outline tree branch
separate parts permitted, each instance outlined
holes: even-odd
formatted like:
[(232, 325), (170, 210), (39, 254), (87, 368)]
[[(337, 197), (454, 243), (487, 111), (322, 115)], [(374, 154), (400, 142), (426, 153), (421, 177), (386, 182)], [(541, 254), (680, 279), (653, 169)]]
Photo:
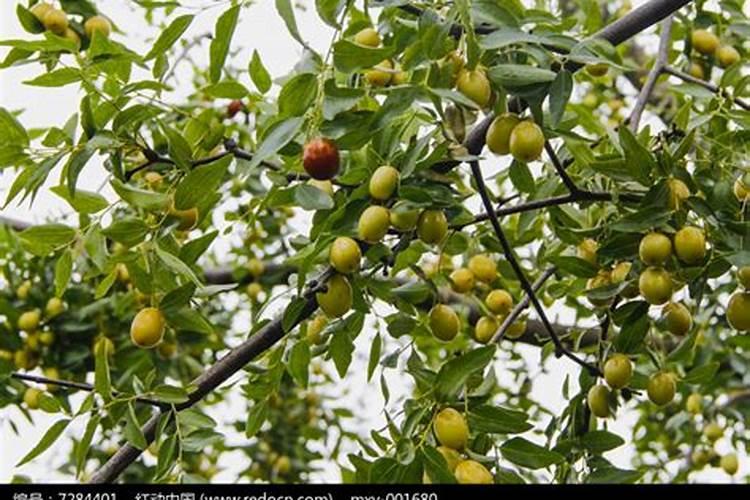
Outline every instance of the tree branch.
[(641, 118), (646, 106), (659, 78), (663, 72), (668, 62), (669, 51), (671, 44), (671, 38), (674, 16), (672, 15), (663, 22), (660, 42), (656, 59), (645, 84), (641, 90), (636, 102), (630, 118), (629, 128), (635, 133), (637, 133)]
[[(502, 340), (505, 334), (508, 329), (528, 306), (531, 298), (527, 292), (523, 298), (513, 309), (505, 319), (491, 339), (490, 343), (496, 343)], [(551, 276), (555, 274), (556, 268), (553, 266), (544, 271), (540, 277), (532, 284), (532, 289), (535, 294)]]
[[(725, 92), (719, 87), (711, 82), (696, 78), (688, 74), (670, 66), (666, 66), (663, 71), (686, 82), (699, 85), (713, 92), (719, 96), (725, 96)], [(750, 112), (750, 102), (744, 100), (740, 98), (732, 98), (733, 102), (740, 107)]]

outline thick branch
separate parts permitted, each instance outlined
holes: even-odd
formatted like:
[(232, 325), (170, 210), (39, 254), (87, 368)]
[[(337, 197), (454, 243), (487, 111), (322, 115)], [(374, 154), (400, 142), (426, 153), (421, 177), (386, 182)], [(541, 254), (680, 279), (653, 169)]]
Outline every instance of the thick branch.
[(671, 44), (671, 38), (674, 16), (670, 16), (663, 22), (658, 53), (652, 69), (649, 73), (647, 80), (640, 92), (631, 115), (629, 124), (630, 128), (634, 133), (637, 132), (644, 111), (657, 82), (668, 62), (669, 51)]

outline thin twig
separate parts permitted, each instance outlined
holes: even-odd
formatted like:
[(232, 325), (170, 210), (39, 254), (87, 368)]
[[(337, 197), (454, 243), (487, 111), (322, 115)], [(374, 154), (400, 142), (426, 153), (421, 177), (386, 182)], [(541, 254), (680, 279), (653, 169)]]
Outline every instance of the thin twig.
[(496, 215), (493, 210), (492, 202), (485, 184), (478, 160), (472, 160), (470, 164), (471, 170), (486, 212), (489, 214), (489, 219), (506, 257), (520, 282), (523, 289), (533, 305), (554, 345), (557, 356), (565, 356), (581, 366), (587, 369), (593, 374), (601, 373), (597, 367), (586, 362), (567, 349), (557, 335), (547, 317), (543, 307), (538, 299), (532, 286), (525, 275), (513, 252)]
[[(526, 293), (522, 300), (516, 304), (516, 305), (510, 313), (505, 319), (491, 339), (490, 343), (495, 343), (499, 342), (503, 339), (505, 334), (508, 329), (520, 315), (528, 306), (530, 301), (530, 296)], [(532, 284), (532, 290), (536, 293), (551, 276), (556, 272), (556, 268), (553, 266), (544, 271), (540, 277)]]
[[(719, 87), (711, 82), (694, 77), (671, 66), (666, 66), (663, 71), (668, 74), (676, 77), (686, 82), (695, 84), (703, 87), (713, 92), (719, 96), (723, 96), (726, 97), (725, 92)], [(732, 98), (733, 102), (740, 107), (746, 110), (750, 111), (750, 103), (740, 98)]]
[(665, 19), (662, 25), (662, 29), (657, 57), (645, 83), (637, 99), (629, 121), (629, 127), (634, 133), (637, 132), (644, 111), (658, 80), (668, 63), (669, 55), (669, 50), (671, 46), (671, 38), (674, 16), (672, 15)]

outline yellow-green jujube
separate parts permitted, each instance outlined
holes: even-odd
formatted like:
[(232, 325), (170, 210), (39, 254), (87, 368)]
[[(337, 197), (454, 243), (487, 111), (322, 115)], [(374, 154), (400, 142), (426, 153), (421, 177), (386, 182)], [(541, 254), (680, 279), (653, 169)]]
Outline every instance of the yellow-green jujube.
[(365, 46), (374, 48), (379, 46), (381, 43), (381, 39), (380, 35), (376, 29), (370, 28), (364, 28), (357, 33), (354, 37), (355, 43)]
[(325, 315), (321, 314), (318, 314), (307, 323), (306, 338), (311, 345), (321, 345), (324, 341), (323, 331), (328, 321)]
[(110, 36), (112, 28), (110, 21), (106, 17), (99, 15), (91, 17), (84, 22), (84, 29), (88, 38), (93, 38), (95, 32), (106, 38)]
[(366, 81), (373, 87), (383, 87), (389, 84), (392, 77), (393, 63), (388, 59), (382, 61), (377, 65), (371, 69), (365, 71), (364, 76)]
[(750, 198), (750, 187), (746, 185), (741, 177), (736, 179), (733, 187), (733, 191), (735, 196), (740, 203), (744, 202)]
[(329, 255), (329, 260), (332, 267), (340, 273), (345, 274), (353, 273), (359, 269), (362, 256), (360, 248), (356, 241), (348, 237), (339, 237), (335, 239), (330, 248)]
[(448, 342), (455, 338), (460, 328), (460, 319), (454, 310), (449, 306), (442, 304), (438, 304), (433, 307), (429, 314), (429, 323), (432, 334), (440, 340)]
[(729, 301), (726, 312), (726, 318), (731, 327), (739, 331), (750, 331), (750, 291), (739, 292), (739, 291), (732, 295)]
[(640, 274), (639, 281), (639, 290), (643, 298), (652, 305), (661, 305), (667, 302), (672, 297), (673, 288), (671, 275), (665, 269), (657, 267), (649, 267)]
[(680, 179), (673, 178), (668, 181), (669, 195), (669, 199), (668, 203), (671, 210), (679, 210), (684, 202), (690, 197), (690, 191), (687, 185)]
[(469, 435), (469, 428), (465, 418), (461, 413), (452, 408), (445, 408), (438, 413), (433, 423), (433, 429), (438, 442), (443, 446), (459, 451), (464, 449), (468, 443)]
[(599, 418), (607, 418), (611, 415), (610, 408), (610, 402), (611, 394), (609, 389), (603, 385), (594, 385), (589, 390), (587, 396), (587, 403), (590, 410), (593, 415)]
[(505, 333), (505, 338), (513, 340), (522, 337), (526, 333), (527, 327), (527, 321), (524, 319), (518, 319), (511, 324), (508, 328)]
[(674, 241), (674, 249), (677, 256), (681, 261), (687, 264), (698, 264), (704, 260), (706, 253), (706, 240), (704, 231), (694, 226), (688, 226), (681, 229), (675, 234)]
[(326, 291), (316, 293), (316, 298), (319, 306), (328, 317), (335, 318), (343, 316), (351, 309), (353, 301), (353, 291), (351, 285), (346, 277), (340, 274), (334, 274), (328, 281), (326, 285)]
[(506, 155), (510, 153), (510, 138), (512, 131), (520, 122), (518, 115), (511, 113), (505, 113), (495, 118), (488, 129), (485, 138), (487, 147), (494, 153), (498, 155)]
[(715, 55), (716, 59), (721, 67), (726, 68), (738, 62), (741, 58), (740, 54), (734, 47), (730, 46), (721, 46), (716, 50)]
[(417, 234), (422, 241), (428, 244), (440, 243), (446, 235), (448, 231), (448, 224), (447, 219), (442, 210), (425, 210), (419, 217), (417, 225)]
[(44, 1), (43, 1), (36, 4), (30, 8), (30, 12), (41, 22), (43, 23), (44, 17), (53, 7), (52, 5)]
[(132, 342), (137, 346), (143, 348), (152, 348), (162, 341), (164, 334), (166, 325), (166, 321), (163, 314), (159, 309), (152, 307), (147, 307), (138, 312), (131, 323), (130, 334)]
[(396, 190), (398, 186), (400, 175), (398, 170), (391, 166), (385, 165), (377, 168), (370, 179), (369, 186), (369, 192), (371, 197), (378, 200), (386, 200), (390, 198)]
[(510, 152), (516, 160), (526, 163), (537, 160), (540, 156), (544, 148), (545, 138), (542, 129), (534, 122), (530, 120), (526, 120), (521, 122), (512, 130), (510, 138)]
[(604, 377), (608, 385), (614, 389), (621, 389), (629, 384), (632, 378), (633, 372), (633, 368), (631, 360), (625, 354), (613, 354), (606, 362), (604, 366)]
[(473, 460), (464, 460), (458, 464), (454, 473), (456, 480), (459, 484), (494, 484), (494, 479), (492, 475), (485, 466), (480, 463)]
[(24, 312), (19, 316), (17, 324), (19, 329), (26, 332), (32, 332), (37, 329), (40, 324), (41, 320), (41, 312), (37, 309), (32, 310)]
[(688, 65), (687, 72), (688, 74), (693, 77), (700, 80), (705, 80), (706, 75), (704, 69), (702, 65), (696, 62), (692, 62)]
[(676, 384), (674, 375), (671, 373), (661, 372), (651, 376), (648, 381), (647, 386), (647, 393), (650, 400), (656, 405), (663, 406), (671, 402), (674, 398), (676, 391)]
[(720, 42), (717, 36), (709, 31), (704, 29), (692, 31), (691, 38), (693, 48), (698, 52), (705, 55), (712, 55), (718, 49)]
[(696, 393), (692, 393), (687, 397), (686, 402), (686, 410), (690, 413), (696, 415), (702, 413), (703, 403), (703, 398), (700, 394)]
[(29, 409), (34, 410), (39, 409), (40, 398), (42, 394), (42, 391), (36, 388), (29, 387), (25, 390), (23, 398), (24, 402)]
[(740, 267), (737, 272), (737, 277), (739, 282), (745, 289), (750, 290), (750, 265)]
[(669, 303), (664, 307), (663, 314), (663, 318), (666, 329), (671, 333), (678, 336), (683, 336), (687, 334), (692, 327), (692, 317), (690, 312), (684, 304), (680, 303)]
[(420, 213), (417, 209), (410, 209), (407, 201), (398, 201), (390, 208), (390, 222), (394, 229), (403, 232), (411, 231), (416, 228)]
[(473, 273), (468, 268), (458, 268), (451, 273), (450, 276), (451, 285), (454, 291), (458, 293), (467, 293), (474, 287), (475, 277)]
[(664, 234), (656, 232), (651, 232), (642, 238), (639, 245), (639, 257), (644, 263), (650, 266), (655, 266), (664, 264), (670, 257), (672, 253), (672, 244), (670, 239)]
[(369, 243), (377, 243), (386, 235), (390, 224), (390, 214), (388, 209), (382, 206), (369, 206), (361, 215), (358, 224), (358, 234), (361, 239)]
[(597, 263), (598, 255), (597, 257), (598, 244), (596, 241), (590, 238), (585, 238), (577, 247), (577, 256), (582, 259), (592, 264), (596, 265)]
[(497, 290), (493, 290), (486, 296), (485, 303), (489, 310), (496, 314), (503, 315), (507, 315), (513, 307), (513, 298), (507, 291), (498, 289)]
[(486, 283), (492, 283), (497, 277), (497, 264), (492, 258), (484, 254), (473, 255), (469, 260), (468, 265), (469, 269), (479, 281)]
[(731, 453), (721, 457), (720, 461), (720, 465), (724, 472), (730, 475), (734, 475), (738, 471), (739, 467), (738, 457), (735, 453)]
[(706, 438), (711, 442), (715, 442), (722, 437), (724, 432), (722, 426), (715, 422), (709, 422), (704, 426), (703, 433)]
[(458, 73), (456, 84), (458, 91), (476, 103), (480, 108), (484, 108), (489, 104), (491, 97), (491, 85), (484, 70), (477, 68), (473, 70), (463, 69)]
[(474, 337), (476, 341), (482, 344), (487, 344), (492, 338), (499, 328), (499, 322), (495, 317), (489, 316), (482, 316), (477, 322), (475, 326)]
[(263, 287), (260, 283), (256, 282), (252, 282), (247, 285), (245, 290), (248, 296), (253, 302), (258, 301), (259, 297), (263, 292)]
[(64, 311), (64, 302), (60, 298), (56, 297), (51, 297), (47, 302), (45, 306), (45, 314), (48, 318), (52, 318), (57, 316)]
[(59, 36), (64, 36), (65, 33), (69, 26), (69, 22), (66, 13), (59, 9), (53, 7), (53, 8), (48, 9), (43, 18), (42, 22), (46, 29)]
[(586, 72), (592, 76), (597, 77), (601, 77), (607, 74), (610, 66), (606, 63), (594, 63), (588, 64), (585, 67)]
[(459, 452), (453, 449), (446, 446), (438, 446), (436, 449), (443, 457), (446, 461), (448, 468), (451, 472), (454, 472), (456, 468), (462, 460), (461, 456)]

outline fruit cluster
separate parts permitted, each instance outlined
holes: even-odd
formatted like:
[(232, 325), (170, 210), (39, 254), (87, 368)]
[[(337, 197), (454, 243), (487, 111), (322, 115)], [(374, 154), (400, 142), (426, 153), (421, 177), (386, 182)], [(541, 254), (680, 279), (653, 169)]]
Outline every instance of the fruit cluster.
[(82, 47), (82, 37), (83, 37), (86, 47), (95, 36), (109, 37), (112, 31), (112, 26), (109, 20), (105, 17), (101, 15), (96, 15), (88, 17), (82, 19), (82, 25), (77, 21), (72, 21), (64, 10), (57, 8), (52, 4), (43, 0), (31, 7), (30, 11), (43, 28), (53, 34), (74, 42), (78, 47)]

